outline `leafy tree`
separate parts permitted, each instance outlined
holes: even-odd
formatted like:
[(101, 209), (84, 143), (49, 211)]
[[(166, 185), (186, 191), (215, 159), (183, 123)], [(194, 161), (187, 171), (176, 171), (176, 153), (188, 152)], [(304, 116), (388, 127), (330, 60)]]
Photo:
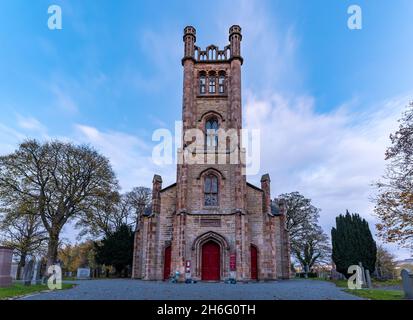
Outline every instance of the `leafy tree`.
[(151, 189), (144, 187), (135, 187), (129, 192), (121, 194), (116, 191), (109, 194), (105, 197), (97, 199), (95, 203), (89, 209), (76, 223), (76, 227), (82, 229), (79, 237), (89, 234), (96, 238), (107, 236), (112, 232), (118, 229), (121, 225), (125, 224), (129, 225), (134, 229), (141, 214), (150, 206), (151, 200)]
[(21, 201), (2, 214), (0, 218), (0, 232), (2, 236), (0, 243), (5, 246), (13, 248), (14, 253), (18, 255), (19, 259), (17, 273), (17, 278), (20, 279), (22, 269), (25, 265), (26, 259), (28, 255), (42, 254), (44, 250), (44, 243), (48, 240), (48, 235), (42, 224), (40, 217), (34, 214), (35, 209), (31, 203), (27, 202)]
[(347, 270), (350, 265), (357, 265), (362, 261), (363, 266), (372, 273), (375, 269), (377, 247), (370, 231), (369, 226), (366, 220), (361, 218), (358, 214), (351, 214), (347, 211), (345, 215), (339, 215), (336, 219), (336, 228), (333, 227), (331, 232), (332, 238), (332, 259), (336, 265), (337, 271), (348, 277)]
[(396, 271), (396, 267), (395, 256), (392, 254), (382, 246), (378, 246), (377, 248), (376, 271), (377, 278), (385, 280), (389, 279), (393, 279)]
[(132, 265), (133, 252), (134, 240), (134, 234), (131, 227), (123, 223), (115, 232), (109, 234), (108, 236), (105, 236), (101, 242), (95, 244), (96, 255), (96, 259), (97, 263), (101, 264), (110, 265), (114, 267), (116, 271), (119, 276), (125, 271), (127, 267)]
[(324, 232), (320, 226), (316, 225), (311, 228), (308, 228), (301, 233), (292, 246), (292, 252), (306, 273), (311, 272), (315, 265), (320, 264), (327, 263), (331, 261), (331, 250), (328, 237)]
[(95, 249), (94, 242), (90, 241), (87, 241), (82, 243), (73, 245), (69, 244), (63, 247), (58, 250), (58, 257), (62, 264), (62, 267), (65, 271), (76, 272), (78, 268), (85, 267), (96, 268), (95, 253)]
[(312, 229), (313, 226), (317, 225), (320, 210), (311, 204), (311, 199), (306, 198), (298, 192), (291, 192), (293, 193), (281, 194), (276, 201), (283, 199), (285, 202), (287, 208), (286, 217), (286, 221), (287, 229), (289, 233), (291, 246), (300, 245), (295, 242), (301, 242), (305, 233)]
[(151, 205), (151, 200), (152, 192), (150, 188), (139, 186), (141, 187), (136, 187), (126, 194), (126, 199), (127, 197), (128, 201), (134, 210), (135, 214), (133, 223), (135, 224), (135, 229), (137, 226), (137, 224), (139, 220), (139, 217), (144, 214), (145, 210), (147, 210)]
[(96, 198), (91, 205), (85, 212), (85, 214), (80, 217), (76, 223), (76, 228), (81, 229), (78, 237), (80, 238), (88, 234), (95, 238), (103, 237), (108, 235), (123, 223), (124, 223), (124, 212), (119, 209), (121, 200), (121, 196), (118, 191), (113, 191), (102, 197)]
[(320, 209), (311, 204), (311, 199), (306, 198), (298, 192), (287, 193), (281, 195), (272, 203), (278, 203), (283, 199), (287, 210), (286, 213), (286, 224), (290, 239), (291, 253), (301, 265), (304, 270), (308, 273), (316, 264), (320, 264), (329, 260), (331, 254), (331, 250), (329, 246), (328, 238), (318, 224), (318, 221)]
[(395, 133), (390, 135), (391, 145), (386, 151), (385, 158), (388, 162), (385, 175), (383, 181), (379, 181), (376, 185), (378, 192), (376, 200), (375, 212), (380, 221), (376, 226), (378, 230), (378, 235), (387, 242), (395, 242), (407, 247), (413, 248), (413, 102), (411, 102), (400, 120), (399, 128)]
[(60, 232), (67, 222), (83, 214), (95, 203), (97, 199), (105, 196), (117, 188), (117, 182), (113, 171), (108, 160), (93, 149), (84, 145), (78, 146), (71, 143), (65, 143), (57, 141), (48, 142), (41, 144), (35, 140), (28, 140), (20, 145), (14, 153), (0, 157), (0, 197), (3, 206), (10, 206), (24, 197), (30, 200), (36, 207), (36, 214), (40, 216), (43, 224), (48, 233), (48, 241), (47, 264), (51, 265), (56, 261)]

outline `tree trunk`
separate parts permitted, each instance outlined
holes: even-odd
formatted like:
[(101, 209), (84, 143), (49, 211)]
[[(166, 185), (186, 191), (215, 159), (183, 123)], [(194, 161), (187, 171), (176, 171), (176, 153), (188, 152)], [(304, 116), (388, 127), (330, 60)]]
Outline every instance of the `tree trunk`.
[(24, 268), (26, 259), (27, 253), (23, 252), (25, 253), (22, 252), (20, 256), (20, 260), (18, 264), (17, 270), (16, 277), (17, 280), (21, 280), (22, 276), (22, 272)]
[(47, 260), (46, 273), (48, 268), (48, 267), (56, 263), (57, 259), (58, 249), (59, 239), (59, 235), (57, 234), (49, 234), (48, 248), (47, 255)]

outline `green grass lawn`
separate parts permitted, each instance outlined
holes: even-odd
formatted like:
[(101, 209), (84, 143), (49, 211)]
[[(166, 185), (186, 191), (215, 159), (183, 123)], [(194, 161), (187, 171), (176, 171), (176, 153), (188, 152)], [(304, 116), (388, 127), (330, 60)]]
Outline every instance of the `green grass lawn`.
[(370, 289), (366, 289), (354, 290), (347, 289), (343, 290), (351, 294), (364, 298), (374, 300), (403, 300), (404, 298), (404, 293), (403, 291), (395, 290), (388, 290)]
[(381, 287), (402, 285), (400, 279), (381, 281), (373, 280), (372, 284), (374, 289), (353, 289), (355, 290), (348, 289), (348, 284), (347, 280), (328, 280), (317, 278), (308, 278), (308, 280), (315, 280), (328, 281), (334, 283), (338, 287), (343, 288), (347, 288), (343, 291), (366, 299), (377, 300), (404, 300), (404, 292), (401, 290), (380, 290)]
[[(22, 296), (42, 291), (49, 290), (47, 286), (48, 285), (37, 285), (25, 286), (24, 284), (20, 283), (13, 283), (12, 286), (4, 288), (0, 288), (0, 300), (8, 299), (10, 298)], [(73, 284), (69, 284), (63, 283), (62, 285), (62, 289), (69, 289), (73, 287), (74, 286)]]
[(386, 286), (402, 286), (402, 280), (400, 279), (393, 279), (391, 280), (380, 281), (378, 280), (373, 280), (372, 284), (373, 286), (378, 288)]

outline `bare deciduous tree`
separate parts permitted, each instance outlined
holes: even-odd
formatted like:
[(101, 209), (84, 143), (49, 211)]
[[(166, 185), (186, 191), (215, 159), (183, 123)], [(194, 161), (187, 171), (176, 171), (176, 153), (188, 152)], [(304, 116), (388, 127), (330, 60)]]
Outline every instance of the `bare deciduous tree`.
[(390, 135), (391, 145), (386, 151), (385, 158), (389, 163), (387, 164), (386, 173), (382, 180), (375, 184), (379, 193), (376, 199), (375, 212), (380, 221), (376, 226), (378, 230), (378, 235), (387, 242), (395, 242), (407, 247), (413, 248), (413, 102), (411, 102), (400, 121), (399, 129), (395, 133)]
[(316, 225), (303, 231), (292, 245), (292, 252), (306, 273), (311, 271), (316, 264), (320, 264), (329, 263), (331, 260), (331, 249), (328, 236), (324, 233), (321, 227)]
[(27, 256), (44, 253), (44, 242), (48, 239), (48, 235), (42, 224), (42, 222), (39, 216), (34, 214), (34, 208), (32, 204), (27, 202), (17, 203), (17, 205), (3, 213), (0, 217), (0, 225), (1, 237), (0, 242), (5, 246), (13, 248), (14, 254), (19, 255), (19, 260), (17, 272), (17, 278), (20, 279), (21, 271), (25, 264)]
[(67, 222), (83, 214), (95, 203), (97, 198), (102, 198), (117, 188), (117, 180), (108, 160), (90, 147), (85, 145), (77, 146), (71, 143), (66, 143), (55, 141), (42, 144), (35, 140), (29, 140), (19, 145), (18, 149), (12, 154), (0, 157), (0, 198), (4, 206), (9, 206), (24, 197), (36, 204), (36, 211), (49, 235), (47, 258), (47, 264), (51, 265), (56, 261), (60, 234), (62, 229)]

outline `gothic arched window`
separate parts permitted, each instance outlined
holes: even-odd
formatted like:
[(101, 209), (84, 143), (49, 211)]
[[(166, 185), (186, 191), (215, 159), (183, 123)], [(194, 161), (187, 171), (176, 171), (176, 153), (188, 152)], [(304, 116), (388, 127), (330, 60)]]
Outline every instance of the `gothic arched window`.
[(205, 125), (205, 135), (206, 147), (209, 148), (217, 148), (218, 144), (218, 133), (217, 131), (219, 127), (217, 118), (213, 117), (213, 118), (208, 119)]
[(204, 183), (204, 200), (205, 206), (218, 206), (218, 177), (213, 174), (207, 174), (209, 175), (205, 176)]
[(218, 81), (218, 92), (221, 94), (225, 93), (225, 74), (221, 73), (219, 76)]
[(208, 77), (209, 83), (209, 93), (215, 94), (216, 92), (216, 78), (215, 74), (209, 74), (209, 79)]
[(205, 74), (201, 74), (200, 76), (199, 85), (200, 94), (205, 94), (206, 92), (206, 76)]

